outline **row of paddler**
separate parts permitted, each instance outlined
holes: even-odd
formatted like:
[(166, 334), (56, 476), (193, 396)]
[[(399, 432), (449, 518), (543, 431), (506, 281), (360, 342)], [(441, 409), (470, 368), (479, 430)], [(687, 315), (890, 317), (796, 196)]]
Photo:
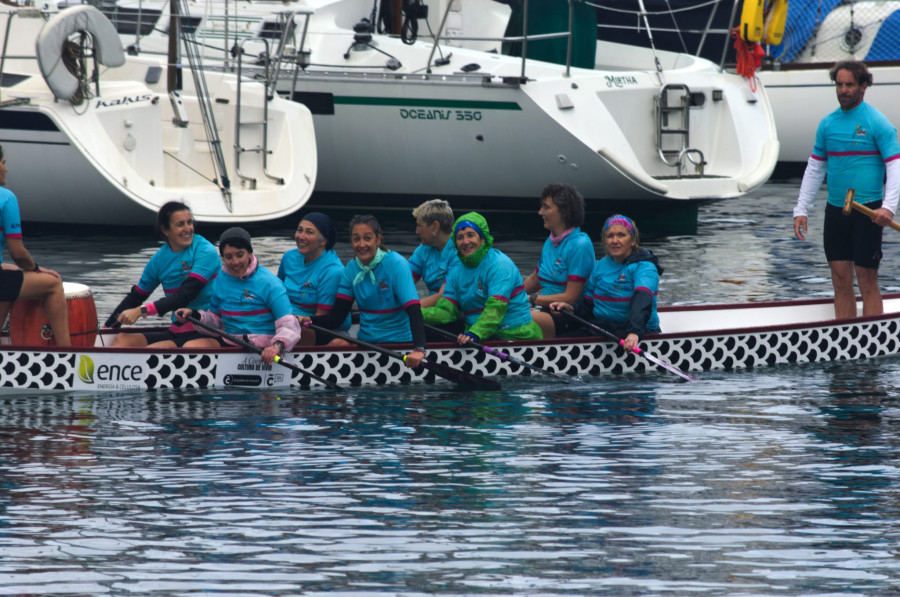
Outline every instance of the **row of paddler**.
[[(643, 333), (659, 331), (656, 303), (661, 268), (651, 252), (640, 247), (637, 225), (626, 216), (614, 215), (603, 224), (605, 256), (597, 261), (592, 241), (581, 229), (585, 217), (583, 197), (569, 185), (548, 185), (541, 194), (539, 213), (549, 234), (535, 270), (523, 280), (518, 267), (494, 245), (487, 220), (475, 211), (456, 218), (447, 202), (428, 200), (413, 211), (421, 244), (408, 260), (385, 247), (382, 229), (374, 216), (354, 216), (349, 228), (354, 257), (345, 266), (334, 251), (337, 234), (334, 222), (325, 214), (313, 212), (303, 216), (294, 235), (296, 247), (286, 251), (274, 275), (254, 257), (251, 235), (241, 228), (230, 228), (219, 237), (218, 250), (195, 231), (189, 206), (174, 201), (159, 209), (157, 227), (165, 242), (147, 263), (139, 280), (106, 321), (106, 326), (131, 325), (141, 318), (172, 313), (172, 324), (165, 330), (123, 332), (114, 337), (113, 346), (198, 347), (229, 345), (229, 341), (209, 332), (209, 328), (250, 339), (268, 362), (297, 345), (348, 343), (349, 313), (355, 303), (359, 313), (358, 339), (371, 342), (404, 342), (414, 344), (406, 363), (416, 367), (425, 355), (426, 342), (452, 334), (460, 344), (490, 339), (517, 340), (592, 333), (581, 324), (586, 319), (623, 337), (626, 349), (634, 349)], [(421, 299), (415, 283), (421, 279), (429, 294)], [(148, 300), (159, 286), (165, 291), (162, 299)], [(202, 322), (206, 329), (194, 325), (189, 318)]]

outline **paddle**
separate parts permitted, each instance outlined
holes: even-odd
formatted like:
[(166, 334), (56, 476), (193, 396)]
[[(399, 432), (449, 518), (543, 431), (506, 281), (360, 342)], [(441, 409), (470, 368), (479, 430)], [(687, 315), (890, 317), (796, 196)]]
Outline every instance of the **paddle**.
[[(186, 319), (196, 326), (218, 335), (231, 342), (258, 354), (262, 354), (263, 350), (242, 338), (205, 324), (198, 318), (189, 315)], [(290, 362), (283, 360), (281, 356), (276, 355), (273, 360), (277, 363), (300, 374), (305, 375), (322, 383), (330, 389), (341, 389), (339, 385), (334, 382), (316, 375)]]
[[(499, 382), (478, 375), (472, 374), (432, 360), (423, 360), (420, 365), (431, 371), (436, 375), (460, 385), (471, 386), (478, 386), (498, 390), (502, 388)], [(372, 343), (367, 342), (335, 330), (327, 329), (307, 321), (302, 324), (314, 330), (324, 332), (351, 343), (397, 359), (405, 361), (405, 356), (397, 352)]]
[[(670, 364), (646, 352), (638, 347), (634, 347), (631, 352), (642, 356), (651, 362), (671, 372), (685, 380), (693, 382), (698, 381), (696, 378), (684, 372)], [(617, 336), (593, 323), (578, 316), (566, 310), (559, 309), (563, 314), (613, 340), (617, 341), (620, 345), (624, 347), (625, 341)]]
[[(576, 380), (571, 377), (558, 374), (529, 363), (515, 357), (501, 350), (484, 345), (475, 341), (469, 341), (465, 346), (471, 346), (479, 349), (488, 354), (497, 358), (502, 361), (506, 361), (537, 372), (549, 376), (559, 379), (568, 383), (572, 383)], [(457, 338), (456, 334), (434, 326), (427, 324), (424, 326), (433, 332), (441, 334), (448, 338)]]

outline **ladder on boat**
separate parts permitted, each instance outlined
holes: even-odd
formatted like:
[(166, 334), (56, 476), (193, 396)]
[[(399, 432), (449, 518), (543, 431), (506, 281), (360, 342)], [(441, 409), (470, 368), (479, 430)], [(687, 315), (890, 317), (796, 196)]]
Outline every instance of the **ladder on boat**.
[[(677, 177), (682, 176), (684, 166), (688, 163), (694, 165), (696, 174), (702, 177), (706, 163), (702, 150), (690, 147), (690, 110), (692, 99), (689, 87), (684, 84), (664, 84), (656, 98), (657, 134), (657, 143), (658, 155), (666, 165), (677, 168)], [(666, 141), (672, 138), (676, 138), (675, 144)]]
[[(295, 58), (298, 64), (302, 66), (302, 58), (308, 59), (309, 53), (302, 51), (308, 29), (309, 20), (314, 11), (308, 10), (275, 11), (276, 21), (273, 32), (277, 34), (277, 44), (274, 52), (270, 52), (269, 40), (265, 37), (255, 40), (250, 38), (242, 40), (238, 46), (236, 115), (235, 134), (235, 156), (236, 170), (239, 176), (250, 184), (251, 188), (256, 188), (256, 179), (241, 173), (240, 160), (243, 153), (259, 153), (262, 157), (263, 173), (278, 184), (284, 184), (284, 179), (270, 174), (267, 168), (267, 156), (272, 153), (268, 146), (268, 103), (276, 94), (276, 88), (282, 72), (282, 64), (286, 56)], [(242, 72), (243, 44), (248, 41), (262, 41), (264, 45), (263, 83), (265, 87), (263, 113), (262, 121), (241, 121), (242, 108), (241, 89), (245, 81)], [(242, 127), (257, 126), (262, 127), (262, 145), (254, 147), (241, 146), (240, 137)], [(297, 25), (294, 19), (297, 14), (305, 17), (299, 46), (295, 45)], [(297, 48), (291, 57), (290, 47)]]
[[(241, 172), (241, 156), (246, 153), (255, 153), (261, 155), (263, 172), (267, 177), (280, 185), (284, 185), (284, 179), (268, 173), (267, 164), (268, 155), (272, 153), (268, 146), (268, 104), (273, 95), (269, 95), (270, 81), (273, 75), (273, 69), (265, 67), (265, 89), (263, 95), (262, 120), (242, 120), (242, 87), (245, 82), (242, 72), (242, 60), (237, 60), (237, 89), (236, 94), (234, 143), (236, 172), (240, 178), (248, 183), (251, 189), (257, 189), (257, 179)], [(252, 126), (261, 127), (262, 144), (251, 147), (241, 145), (241, 132), (243, 128)], [(268, 40), (262, 38), (265, 48), (265, 56), (269, 57), (269, 45)], [(240, 41), (238, 55), (243, 57), (243, 46), (247, 39)], [(274, 83), (271, 83), (271, 89), (274, 89)]]

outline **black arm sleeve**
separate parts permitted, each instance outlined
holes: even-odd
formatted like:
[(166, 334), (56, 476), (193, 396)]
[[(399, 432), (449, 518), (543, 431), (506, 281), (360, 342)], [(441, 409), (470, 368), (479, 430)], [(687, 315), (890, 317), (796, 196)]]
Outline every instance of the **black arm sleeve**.
[(330, 311), (324, 314), (311, 317), (310, 319), (313, 324), (328, 329), (335, 329), (343, 323), (350, 311), (354, 301), (342, 298), (336, 298), (334, 303)]
[(424, 320), (420, 304), (416, 303), (409, 306), (405, 309), (410, 321), (410, 326), (413, 338), (413, 346), (419, 348), (426, 348), (426, 336), (424, 324)]
[(630, 302), (630, 310), (629, 319), (627, 325), (627, 332), (636, 334), (641, 339), (646, 332), (646, 326), (650, 319), (652, 312), (652, 296), (649, 292), (643, 291), (636, 291)]
[(139, 292), (138, 287), (135, 285), (114, 310), (104, 324), (104, 327), (110, 327), (116, 324), (118, 316), (124, 310), (136, 307), (142, 304), (147, 295)]
[(205, 286), (205, 282), (195, 277), (187, 277), (175, 293), (153, 302), (158, 315), (162, 315), (170, 311), (183, 307), (187, 307), (190, 302), (198, 295)]
[(573, 313), (577, 316), (583, 319), (591, 320), (593, 316), (593, 302), (584, 299), (582, 296), (573, 306)]

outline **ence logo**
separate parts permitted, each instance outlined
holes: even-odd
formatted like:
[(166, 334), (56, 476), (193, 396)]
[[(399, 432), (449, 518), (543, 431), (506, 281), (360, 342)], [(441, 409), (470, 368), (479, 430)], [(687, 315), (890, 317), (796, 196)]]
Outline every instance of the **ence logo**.
[(92, 359), (88, 356), (82, 355), (79, 361), (78, 372), (78, 376), (81, 381), (89, 384), (94, 383), (93, 375), (94, 373), (94, 364)]
[(112, 365), (104, 364), (96, 365), (91, 357), (83, 354), (79, 360), (77, 373), (80, 381), (86, 384), (95, 384), (99, 388), (126, 386), (130, 387), (137, 382), (142, 382), (144, 375), (142, 364), (118, 364)]

